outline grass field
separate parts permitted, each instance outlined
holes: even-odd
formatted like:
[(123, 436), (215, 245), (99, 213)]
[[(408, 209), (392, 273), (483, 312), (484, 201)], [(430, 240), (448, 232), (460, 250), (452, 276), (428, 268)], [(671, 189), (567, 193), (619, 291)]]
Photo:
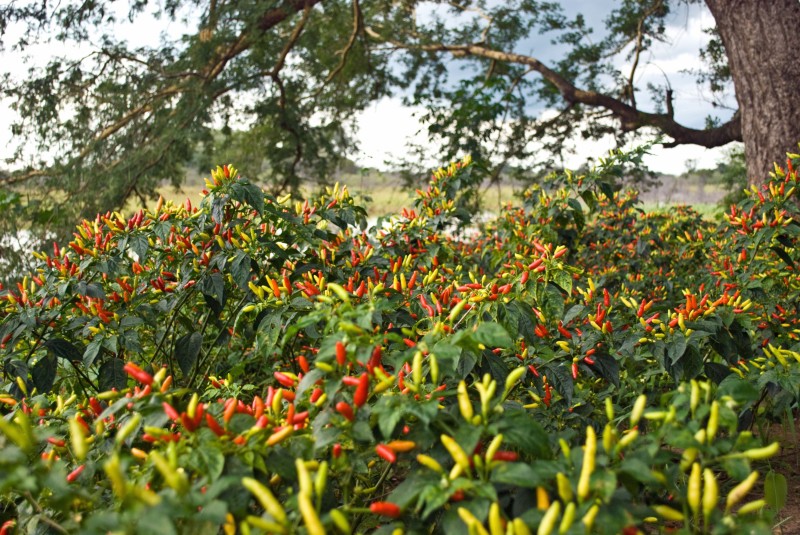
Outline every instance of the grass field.
[[(405, 184), (399, 176), (380, 173), (372, 173), (368, 175), (349, 174), (342, 177), (340, 184), (346, 184), (352, 195), (357, 197), (360, 203), (367, 207), (368, 215), (373, 218), (399, 213), (404, 207), (409, 208), (413, 206), (414, 188)], [(716, 199), (720, 198), (725, 194), (717, 185), (702, 185), (680, 178), (668, 177), (668, 182), (642, 195), (643, 201), (642, 208), (647, 211), (668, 211), (670, 207), (682, 204), (689, 204), (708, 219), (719, 219), (722, 211)], [(498, 185), (489, 185), (482, 190), (484, 211), (498, 213), (507, 202), (519, 203), (518, 194), (521, 190), (521, 186), (505, 183)], [(169, 186), (164, 186), (158, 190), (165, 200), (182, 203), (188, 198), (195, 206), (202, 200), (203, 179), (193, 177), (179, 189)], [(137, 199), (131, 199), (123, 212), (128, 213), (139, 209), (141, 202)], [(311, 195), (318, 186), (307, 186), (300, 189), (303, 196)], [(155, 207), (156, 201), (150, 200), (147, 207)]]

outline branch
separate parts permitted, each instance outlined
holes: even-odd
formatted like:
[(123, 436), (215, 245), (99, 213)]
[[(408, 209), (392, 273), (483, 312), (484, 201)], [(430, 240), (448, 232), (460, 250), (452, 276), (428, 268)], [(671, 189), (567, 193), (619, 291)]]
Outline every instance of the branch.
[(647, 18), (656, 13), (661, 6), (662, 2), (658, 0), (642, 15), (637, 24), (637, 30), (634, 59), (629, 76), (628, 81), (627, 90), (631, 105), (634, 109), (636, 108), (635, 93), (633, 84), (635, 72), (639, 62), (641, 53), (643, 49), (642, 45), (644, 36), (644, 24)]
[(453, 57), (460, 58), (472, 56), (505, 62), (526, 65), (532, 70), (537, 72), (558, 90), (565, 101), (570, 104), (581, 104), (594, 107), (601, 107), (609, 110), (620, 123), (620, 127), (623, 132), (634, 131), (644, 127), (655, 127), (673, 138), (674, 142), (667, 145), (694, 144), (709, 148), (725, 145), (730, 142), (742, 140), (740, 115), (736, 113), (729, 121), (717, 127), (706, 130), (689, 128), (678, 123), (668, 114), (660, 114), (644, 112), (616, 98), (590, 90), (584, 90), (577, 87), (569, 80), (534, 57), (520, 54), (495, 50), (479, 44), (453, 45), (442, 43), (418, 44), (408, 44), (386, 39), (368, 26), (365, 30), (370, 37), (389, 43), (400, 49), (408, 49), (421, 51), (450, 53)]
[(294, 138), (296, 143), (295, 148), (295, 156), (290, 167), (290, 172), (285, 179), (281, 189), (296, 176), (296, 168), (303, 156), (303, 148), (301, 137), (297, 131), (286, 119), (286, 92), (283, 82), (280, 77), (280, 72), (284, 65), (287, 57), (289, 53), (297, 42), (305, 27), (311, 12), (311, 6), (308, 4), (304, 10), (303, 16), (293, 31), (289, 39), (284, 47), (278, 60), (272, 70), (268, 75), (272, 79), (279, 89), (279, 100), (278, 104), (283, 118), (280, 123), (280, 126), (290, 133)]
[(363, 20), (360, 7), (359, 0), (353, 0), (353, 29), (344, 49), (337, 53), (341, 53), (341, 58), (339, 63), (328, 75), (317, 90), (307, 98), (316, 98), (331, 81), (341, 72), (345, 65), (348, 55), (355, 43), (359, 34), (363, 28)]
[[(197, 73), (187, 73), (186, 77), (179, 82), (157, 92), (145, 103), (135, 108), (101, 130), (81, 151), (73, 160), (78, 161), (84, 159), (98, 143), (106, 139), (123, 128), (135, 119), (153, 110), (157, 101), (185, 92), (189, 89), (190, 78), (196, 77)], [(312, 7), (324, 0), (289, 0), (283, 6), (267, 10), (256, 25), (257, 30), (263, 33), (268, 31), (299, 11), (305, 11), (304, 20), (308, 17), (308, 13)], [(228, 47), (224, 49), (201, 71), (207, 84), (214, 79), (222, 72), (229, 61), (249, 48), (253, 42), (246, 30)], [(0, 188), (25, 182), (33, 179), (53, 175), (54, 169), (44, 169), (32, 170), (19, 174), (15, 174), (0, 180)], [(293, 35), (279, 62), (278, 70), (282, 68), (285, 55), (294, 43), (298, 37)]]

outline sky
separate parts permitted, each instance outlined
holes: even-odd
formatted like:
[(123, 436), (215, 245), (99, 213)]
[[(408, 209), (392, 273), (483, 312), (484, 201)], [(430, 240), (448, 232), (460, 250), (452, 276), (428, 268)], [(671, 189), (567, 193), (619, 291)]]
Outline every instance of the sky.
[[(637, 70), (636, 85), (646, 87), (647, 83), (662, 84), (667, 76), (674, 91), (676, 119), (680, 124), (702, 129), (707, 115), (712, 112), (708, 90), (696, 83), (695, 77), (682, 71), (700, 68), (702, 64), (698, 52), (709, 40), (703, 29), (714, 26), (713, 18), (704, 4), (694, 4), (686, 8), (680, 8), (669, 17), (667, 33), (671, 38), (670, 42), (656, 44), (647, 56), (642, 59)], [(385, 98), (372, 104), (359, 118), (361, 152), (357, 162), (374, 167), (388, 167), (382, 162), (396, 160), (402, 155), (407, 141), (425, 142), (424, 126), (414, 116), (417, 110), (404, 106), (399, 98)], [(715, 168), (728, 148), (707, 149), (693, 144), (666, 149), (656, 145), (644, 162), (654, 171), (670, 174), (681, 174), (689, 168)], [(608, 0), (563, 0), (562, 5), (567, 14), (583, 13), (588, 21), (602, 21), (616, 3)], [(580, 148), (580, 155), (566, 155), (564, 165), (569, 168), (578, 168), (589, 157), (593, 159), (604, 156), (614, 146), (613, 139), (595, 141), (577, 140), (573, 142)], [(549, 36), (534, 35), (520, 46), (517, 52), (530, 54), (544, 61), (555, 59), (559, 51), (551, 45)], [(636, 96), (640, 107), (647, 109), (648, 99), (644, 94)], [(616, 66), (627, 72), (629, 67), (621, 57)], [(595, 34), (599, 40), (603, 35), (602, 24), (597, 24)], [(720, 118), (726, 120), (731, 114), (723, 111)], [(735, 100), (731, 97), (726, 104), (735, 107)], [(552, 114), (554, 110), (541, 110), (545, 115)]]
[[(703, 4), (677, 10), (669, 20), (668, 35), (672, 37), (669, 43), (659, 44), (641, 61), (637, 74), (637, 83), (644, 88), (648, 82), (661, 83), (667, 76), (675, 92), (676, 120), (689, 126), (701, 127), (710, 109), (710, 97), (691, 75), (683, 74), (682, 70), (701, 67), (698, 51), (708, 39), (702, 30), (713, 25), (713, 19)], [(428, 144), (425, 128), (415, 117), (419, 110), (403, 105), (401, 96), (376, 101), (356, 118), (358, 150), (349, 156), (359, 165), (386, 170), (404, 154), (407, 143)], [(679, 175), (689, 167), (712, 168), (723, 158), (725, 148), (707, 149), (696, 146), (683, 146), (667, 149), (655, 146), (645, 161), (654, 171)], [(133, 25), (121, 27), (117, 36), (133, 45), (151, 45), (158, 42), (160, 33), (182, 31), (180, 22), (172, 22), (143, 17)], [(8, 52), (0, 54), (0, 65), (17, 75), (24, 75), (29, 65), (46, 61), (51, 55), (65, 51), (62, 44), (51, 46), (40, 46), (33, 50), (30, 59)], [(601, 21), (615, 3), (608, 0), (564, 0), (562, 4), (567, 14), (582, 12), (590, 22)], [(611, 139), (596, 141), (576, 141), (581, 155), (566, 155), (563, 164), (570, 168), (579, 167), (589, 157), (595, 159), (606, 154), (613, 144)], [(560, 51), (550, 43), (550, 36), (533, 35), (521, 44), (519, 52), (531, 54), (546, 61), (554, 58)], [(10, 156), (8, 148), (11, 138), (9, 130), (0, 128), (0, 159)], [(9, 124), (14, 116), (7, 102), (0, 101), (0, 124)], [(641, 107), (647, 107), (646, 95), (637, 97)], [(596, 38), (602, 38), (602, 24), (597, 24)], [(82, 50), (75, 48), (67, 51), (78, 55)], [(623, 57), (617, 66), (626, 70)], [(422, 162), (434, 166), (442, 162)], [(541, 109), (544, 115), (554, 110)]]

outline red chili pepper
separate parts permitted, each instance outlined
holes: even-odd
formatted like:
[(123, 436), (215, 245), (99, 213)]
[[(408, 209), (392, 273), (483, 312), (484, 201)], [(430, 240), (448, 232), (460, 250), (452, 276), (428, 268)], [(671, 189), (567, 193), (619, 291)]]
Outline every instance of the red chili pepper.
[(12, 519), (5, 522), (0, 527), (0, 535), (11, 535), (12, 533), (11, 529), (16, 526), (16, 519)]
[(381, 365), (382, 361), (382, 346), (376, 346), (373, 350), (372, 354), (368, 362), (368, 369), (370, 369)]
[(504, 450), (500, 450), (495, 453), (493, 457), (493, 461), (499, 461), (514, 462), (518, 460), (518, 455), (516, 452)]
[(66, 480), (69, 484), (75, 481), (85, 469), (85, 465), (80, 465), (67, 475)]
[(347, 375), (349, 376), (344, 376), (342, 379), (342, 383), (347, 386), (354, 387), (358, 386), (359, 384), (360, 379), (357, 377)]
[(390, 448), (384, 444), (378, 444), (375, 448), (376, 454), (391, 464), (396, 463), (397, 456), (395, 452)]
[(284, 275), (282, 280), (287, 292), (287, 295), (291, 295), (292, 289), (291, 284), (289, 278), (285, 275)]
[(344, 366), (346, 361), (346, 349), (344, 345), (341, 341), (337, 341), (335, 349), (337, 362), (340, 366)]
[(535, 261), (529, 265), (528, 266), (528, 270), (534, 270), (538, 268), (543, 263), (543, 259), (540, 258)]
[(594, 365), (595, 364), (595, 360), (588, 356), (585, 356), (583, 360), (586, 364), (590, 365)]
[(187, 431), (192, 432), (196, 429), (197, 426), (192, 418), (189, 418), (188, 414), (182, 413), (180, 416), (181, 423)]
[(338, 458), (340, 457), (342, 452), (342, 448), (340, 443), (335, 443), (333, 446), (332, 450), (332, 454), (334, 458)]
[(295, 414), (292, 419), (291, 423), (295, 425), (303, 423), (308, 419), (309, 413), (308, 411), (303, 411)]
[(223, 414), (223, 421), (227, 424), (230, 420), (236, 411), (237, 407), (237, 402), (233, 397), (227, 400), (225, 408)]
[(354, 418), (354, 414), (352, 408), (347, 402), (341, 401), (335, 405), (336, 410), (349, 421), (353, 422)]
[(322, 389), (319, 388), (315, 388), (310, 398), (311, 403), (316, 403), (317, 400), (321, 397), (323, 393)]
[(370, 511), (375, 514), (385, 516), (392, 518), (397, 518), (401, 515), (401, 510), (399, 506), (393, 503), (389, 502), (378, 501), (374, 502), (370, 506)]
[(94, 397), (90, 397), (89, 399), (89, 403), (95, 415), (95, 416), (99, 416), (103, 411), (104, 410), (101, 403)]
[(604, 305), (607, 309), (610, 305), (610, 295), (607, 289), (605, 288), (604, 287), (603, 292)]
[(277, 381), (283, 386), (289, 388), (294, 388), (295, 382), (292, 378), (281, 372), (274, 372), (274, 376)]
[(529, 278), (529, 273), (528, 271), (524, 271), (521, 277), (520, 282), (523, 285), (525, 285)]
[(165, 401), (162, 404), (165, 413), (171, 420), (176, 421), (180, 418), (180, 416), (176, 409), (169, 404), (169, 403)]
[(564, 328), (562, 323), (560, 320), (557, 326), (558, 331), (565, 337), (571, 340), (572, 336), (572, 335), (568, 330)]
[(143, 370), (137, 365), (131, 362), (129, 362), (124, 365), (123, 370), (130, 376), (135, 380), (143, 384), (147, 385), (151, 385), (153, 381), (153, 376), (147, 372)]
[(368, 393), (369, 381), (368, 375), (365, 371), (359, 378), (358, 384), (353, 398), (353, 402), (356, 407), (362, 407), (366, 402), (368, 397)]
[(308, 362), (305, 356), (301, 355), (300, 354), (297, 358), (298, 365), (303, 372), (304, 373), (308, 373), (310, 369), (309, 363)]
[(64, 447), (66, 443), (63, 439), (58, 439), (54, 437), (49, 437), (46, 441), (57, 447)]
[(573, 379), (577, 379), (578, 375), (578, 367), (577, 363), (573, 362), (571, 367), (572, 369), (572, 375)]
[(367, 290), (367, 286), (365, 282), (365, 281), (362, 280), (355, 293), (360, 298), (364, 296)]
[(222, 436), (226, 434), (226, 432), (209, 412), (205, 414), (207, 424), (212, 431), (218, 436)]

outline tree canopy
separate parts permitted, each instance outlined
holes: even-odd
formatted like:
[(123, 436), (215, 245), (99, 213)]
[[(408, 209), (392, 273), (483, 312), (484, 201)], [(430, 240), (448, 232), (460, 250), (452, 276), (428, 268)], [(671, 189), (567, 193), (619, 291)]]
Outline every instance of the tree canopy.
[[(294, 188), (304, 179), (326, 179), (353, 147), (353, 116), (372, 102), (387, 95), (404, 95), (408, 102), (425, 108), (430, 139), (443, 143), (446, 159), (465, 152), (490, 163), (494, 175), (528, 163), (542, 145), (552, 152), (577, 131), (587, 139), (613, 133), (623, 142), (632, 131), (661, 132), (669, 145), (693, 143), (711, 148), (744, 139), (751, 172), (780, 157), (775, 142), (752, 136), (751, 99), (724, 121), (712, 114), (701, 129), (679, 123), (675, 117), (676, 101), (668, 79), (661, 85), (637, 86), (639, 72), (652, 46), (668, 40), (668, 18), (692, 2), (657, 0), (615, 2), (603, 21), (590, 20), (582, 13), (567, 14), (558, 3), (529, 0), (504, 1), (325, 0), (153, 2), (138, 0), (123, 8), (109, 1), (15, 2), (0, 7), (0, 42), (8, 54), (23, 54), (46, 42), (65, 51), (21, 77), (6, 72), (1, 82), (2, 94), (20, 116), (11, 125), (16, 151), (8, 164), (14, 171), (0, 181), (1, 188), (33, 184), (46, 194), (37, 205), (41, 219), (93, 213), (122, 205), (130, 196), (149, 197), (163, 180), (179, 183), (189, 161), (208, 163), (235, 154), (238, 165), (282, 191)], [(744, 22), (734, 32), (728, 19), (709, 31), (713, 37), (702, 54), (709, 67), (698, 75), (714, 96), (739, 85), (748, 60), (727, 61), (731, 43), (748, 42)], [(115, 36), (119, 25), (131, 21), (145, 24), (154, 17), (170, 20), (172, 30), (146, 46)], [(800, 18), (798, 2), (783, 0), (762, 11), (788, 28)], [(799, 123), (796, 100), (770, 112), (783, 124)], [(774, 63), (746, 73), (752, 80), (782, 68), (776, 51)], [(531, 35), (550, 35), (552, 44), (544, 50), (531, 50)], [(771, 46), (790, 56), (791, 36)], [(716, 20), (732, 15), (708, 1)], [(759, 1), (738, 1), (741, 17)], [(779, 136), (791, 137), (798, 126), (787, 126)], [(782, 73), (788, 87), (797, 75)], [(797, 139), (780, 140), (789, 149)], [(542, 117), (542, 108), (557, 111)]]

